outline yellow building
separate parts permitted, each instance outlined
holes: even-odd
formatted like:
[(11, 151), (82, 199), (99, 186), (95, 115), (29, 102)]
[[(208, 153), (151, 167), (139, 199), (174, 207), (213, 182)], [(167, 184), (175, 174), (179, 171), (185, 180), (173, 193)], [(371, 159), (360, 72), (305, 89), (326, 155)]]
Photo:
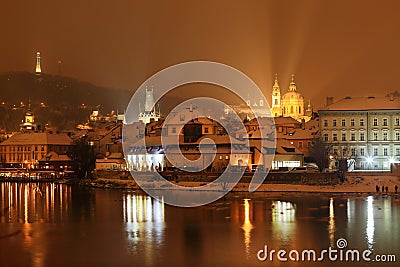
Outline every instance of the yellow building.
[(272, 107), (271, 111), (274, 117), (281, 117), (279, 116), (287, 117), (291, 117), (299, 121), (303, 120), (307, 121), (311, 119), (312, 113), (310, 102), (305, 109), (304, 98), (297, 90), (297, 87), (294, 80), (294, 74), (292, 74), (292, 78), (289, 86), (288, 91), (281, 96), (281, 93), (277, 77), (276, 75), (275, 80), (273, 87), (272, 94)]
[(31, 132), (29, 133), (18, 133), (12, 136), (8, 139), (0, 143), (0, 162), (3, 167), (12, 167), (35, 168), (39, 160), (45, 159), (50, 152), (54, 152), (59, 155), (66, 155), (72, 145), (72, 140), (68, 135), (64, 134), (38, 133)]

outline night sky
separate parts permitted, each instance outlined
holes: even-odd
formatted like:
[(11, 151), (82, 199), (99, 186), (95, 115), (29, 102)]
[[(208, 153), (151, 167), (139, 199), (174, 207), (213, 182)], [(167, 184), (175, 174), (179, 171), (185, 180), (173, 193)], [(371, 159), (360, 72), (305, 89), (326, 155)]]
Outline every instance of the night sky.
[[(287, 0), (265, 1), (152, 1), (120, 0), (113, 1), (77, 0), (62, 1), (46, 0), (24, 1), (2, 1), (0, 11), (1, 37), (0, 48), (3, 52), (0, 64), (0, 72), (11, 71), (34, 71), (35, 51), (42, 52), (42, 70), (46, 73), (70, 76), (102, 86), (133, 90), (158, 70), (177, 63), (194, 60), (209, 60), (224, 63), (239, 69), (252, 78), (269, 98), (275, 72), (278, 73), (282, 91), (286, 92), (292, 71), (296, 74), (298, 89), (305, 97), (318, 105), (324, 104), (326, 95), (333, 96), (337, 99), (349, 95), (359, 96), (380, 95), (400, 88), (399, 68), (400, 54), (400, 1), (325, 1)], [(60, 69), (58, 60), (62, 61)]]

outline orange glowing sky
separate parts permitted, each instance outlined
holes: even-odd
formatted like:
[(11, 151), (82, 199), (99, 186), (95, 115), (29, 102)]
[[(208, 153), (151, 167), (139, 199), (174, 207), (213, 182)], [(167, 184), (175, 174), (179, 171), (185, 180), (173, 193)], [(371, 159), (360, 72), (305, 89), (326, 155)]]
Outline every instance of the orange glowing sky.
[(400, 22), (398, 14), (400, 1), (319, 0), (231, 1), (151, 1), (121, 0), (117, 1), (73, 0), (68, 1), (36, 0), (32, 1), (6, 1), (0, 10), (1, 37), (0, 48), (3, 53), (0, 65), (0, 71), (34, 71), (35, 53), (38, 49), (42, 54), (42, 71), (53, 75), (58, 73), (58, 63), (61, 59), (61, 74), (105, 86), (133, 90), (152, 74), (165, 67), (181, 62), (193, 60), (209, 60), (228, 64), (242, 71), (252, 78), (269, 98), (275, 72), (279, 74), (281, 89), (286, 92), (292, 71), (296, 74), (296, 81), (300, 92), (314, 103), (321, 105), (329, 94), (337, 99), (349, 95), (380, 95), (400, 88), (399, 72)]

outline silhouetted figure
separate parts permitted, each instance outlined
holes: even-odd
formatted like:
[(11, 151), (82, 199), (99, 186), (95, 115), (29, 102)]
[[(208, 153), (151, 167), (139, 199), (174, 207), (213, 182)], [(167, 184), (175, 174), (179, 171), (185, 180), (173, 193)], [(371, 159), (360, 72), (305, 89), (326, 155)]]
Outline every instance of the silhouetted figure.
[(395, 192), (397, 195), (398, 191), (398, 185), (395, 185)]
[(379, 193), (380, 189), (380, 188), (377, 184), (376, 186), (376, 192)]
[(388, 193), (388, 186), (385, 187), (386, 193)]
[(382, 193), (384, 193), (385, 188), (383, 184), (382, 187)]

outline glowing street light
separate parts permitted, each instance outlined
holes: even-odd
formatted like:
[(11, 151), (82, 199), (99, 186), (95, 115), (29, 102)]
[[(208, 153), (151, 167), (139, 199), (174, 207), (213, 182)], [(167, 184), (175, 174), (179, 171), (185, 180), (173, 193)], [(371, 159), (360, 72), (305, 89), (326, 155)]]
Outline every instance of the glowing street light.
[(366, 160), (368, 164), (372, 164), (373, 162), (373, 157), (369, 156), (368, 156)]

